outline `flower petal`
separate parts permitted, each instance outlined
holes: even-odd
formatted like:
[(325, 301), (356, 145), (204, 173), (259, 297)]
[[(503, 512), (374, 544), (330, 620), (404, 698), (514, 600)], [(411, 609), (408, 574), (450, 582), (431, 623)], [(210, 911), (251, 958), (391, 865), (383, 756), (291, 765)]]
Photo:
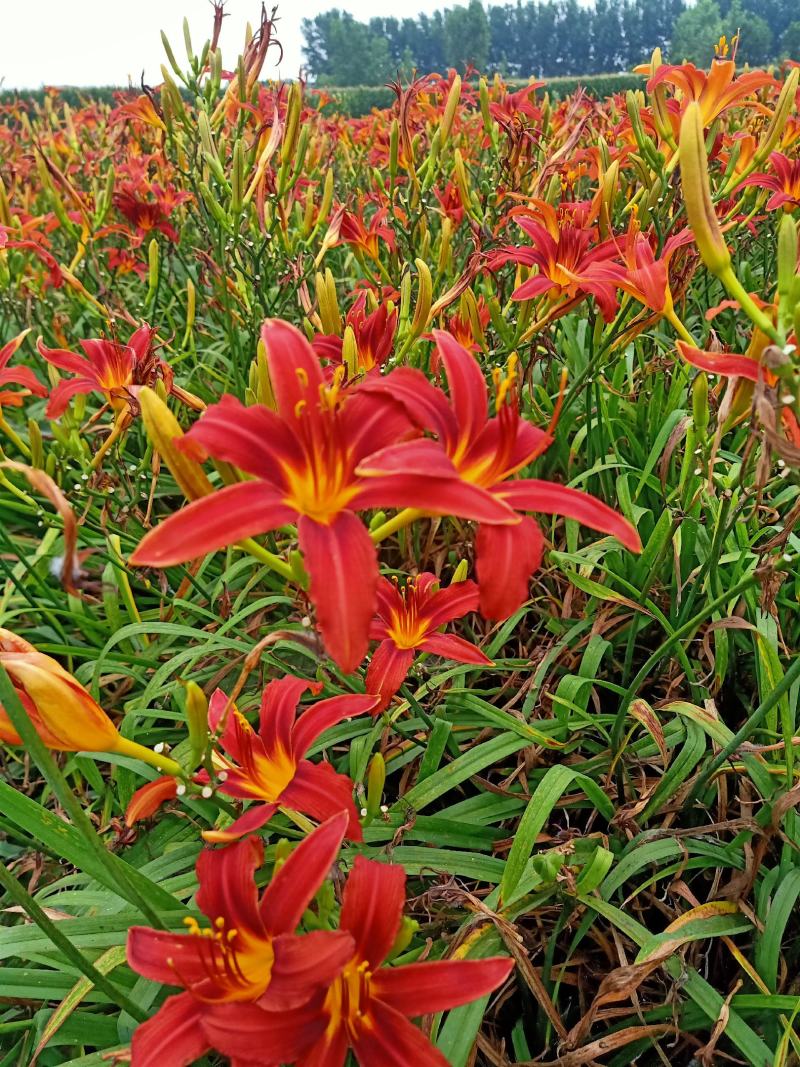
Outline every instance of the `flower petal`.
[(487, 666), (491, 666), (493, 661), (488, 658), (476, 645), (456, 635), (436, 633), (428, 636), (421, 647), (424, 651), (459, 662)]
[(440, 443), (429, 438), (415, 438), (415, 439), (394, 444), (371, 453), (362, 459), (356, 471), (360, 475), (389, 474), (395, 472), (448, 478), (456, 476), (456, 469)]
[(334, 1027), (329, 1025), (323, 1035), (313, 1046), (310, 1050), (297, 1061), (296, 1067), (344, 1067), (349, 1046), (346, 1032), (343, 1026)]
[(132, 555), (130, 561), (137, 566), (167, 567), (200, 557), (248, 537), (269, 531), (285, 523), (294, 521), (295, 512), (284, 503), (276, 490), (262, 481), (249, 481), (224, 487), (211, 495), (192, 502), (146, 534)]
[(498, 526), (480, 525), (476, 537), (476, 569), (479, 581), (480, 598), (479, 607), (484, 618), (499, 620), (507, 618), (524, 603), (528, 596), (529, 579), (541, 562), (544, 546), (544, 539), (538, 526), (531, 518), (525, 517), (518, 526)]
[(91, 393), (98, 388), (94, 380), (87, 378), (78, 378), (60, 381), (52, 390), (44, 413), (48, 419), (57, 419), (62, 415), (68, 406), (70, 401), (74, 396)]
[(343, 811), (349, 816), (346, 835), (350, 840), (361, 841), (363, 836), (353, 798), (354, 783), (345, 775), (336, 772), (330, 764), (325, 762), (314, 764), (307, 760), (301, 760), (291, 781), (281, 793), (280, 800), (282, 805), (309, 815), (318, 820), (324, 820)]
[(356, 952), (359, 959), (367, 961), (373, 972), (384, 961), (393, 945), (400, 927), (405, 899), (406, 874), (401, 866), (368, 860), (359, 854), (355, 861), (344, 890), (340, 926), (352, 934), (356, 943)]
[(431, 594), (429, 601), (422, 610), (430, 627), (435, 628), (477, 610), (479, 598), (479, 586), (473, 581), (468, 579), (440, 589)]
[(267, 930), (274, 935), (294, 932), (304, 912), (332, 867), (346, 832), (348, 815), (343, 811), (325, 822), (299, 844), (280, 868), (264, 891), (260, 903), (260, 913)]
[(390, 396), (402, 405), (419, 428), (435, 432), (443, 443), (455, 442), (458, 434), (458, 428), (454, 412), (445, 394), (431, 383), (421, 371), (413, 368), (402, 367), (391, 371), (389, 375), (368, 377), (359, 387), (360, 392), (380, 392)]
[(258, 830), (268, 823), (278, 809), (278, 804), (261, 803), (250, 806), (245, 813), (224, 829), (215, 829), (202, 831), (203, 840), (209, 843), (227, 845), (240, 840), (244, 836)]
[(403, 1015), (415, 1017), (451, 1009), (489, 994), (504, 982), (514, 967), (514, 961), (506, 957), (496, 957), (485, 960), (451, 960), (416, 963), (403, 966), (382, 968), (374, 974), (370, 984), (375, 996)]
[(423, 1067), (449, 1067), (448, 1061), (440, 1051), (433, 1046), (425, 1035), (402, 1015), (378, 1000), (372, 1000), (369, 1014), (362, 1017), (357, 1033), (353, 1041), (353, 1048), (360, 1067)]
[(285, 419), (294, 420), (297, 403), (308, 400), (309, 395), (316, 401), (320, 385), (324, 385), (324, 378), (319, 359), (304, 335), (295, 327), (287, 322), (276, 319), (266, 319), (261, 329), (261, 339), (266, 349), (271, 384), (274, 392), (279, 413)]
[(254, 1004), (244, 1003), (213, 1005), (203, 1016), (202, 1027), (211, 1045), (224, 1054), (251, 1067), (275, 1067), (279, 1064), (295, 1063), (305, 1050), (322, 1036), (327, 1020), (320, 1010), (319, 999), (298, 1008), (286, 1011), (266, 1011)]
[(766, 379), (767, 373), (759, 362), (746, 356), (724, 353), (717, 353), (699, 349), (679, 340), (676, 343), (680, 356), (692, 365), (707, 372), (720, 375), (724, 377), (740, 377), (755, 382)]
[(311, 681), (292, 675), (287, 675), (269, 682), (262, 694), (260, 714), (260, 735), (266, 753), (269, 757), (276, 753), (288, 754), (292, 752), (292, 730), (295, 724), (299, 702), (305, 692), (309, 690), (316, 694), (322, 689), (321, 683)]
[(369, 626), (374, 612), (376, 588), (379, 574), (376, 549), (365, 526), (355, 514), (346, 511), (339, 514), (331, 524), (324, 525), (302, 515), (298, 523), (299, 542), (310, 579), (310, 597), (316, 609), (317, 620), (327, 651), (345, 673), (353, 672), (367, 651)]
[(368, 666), (365, 683), (368, 692), (380, 694), (381, 701), (378, 710), (385, 708), (404, 681), (413, 662), (415, 649), (401, 649), (392, 640), (387, 638), (380, 643), (374, 653)]
[(432, 333), (440, 356), (445, 366), (451, 403), (458, 425), (458, 435), (460, 440), (467, 442), (474, 440), (488, 419), (488, 393), (483, 374), (475, 357), (449, 334), (442, 330), (434, 329)]
[(346, 931), (314, 931), (301, 936), (287, 935), (276, 938), (273, 944), (275, 957), (268, 989), (258, 1002), (261, 1007), (274, 1011), (290, 1009), (307, 1003), (311, 994), (319, 987), (329, 987), (352, 957), (354, 952), (354, 941)]
[(300, 759), (305, 755), (311, 745), (327, 730), (340, 722), (375, 710), (378, 700), (371, 695), (345, 694), (320, 701), (301, 712), (292, 730), (291, 749), (295, 758)]
[(281, 462), (290, 462), (297, 466), (302, 464), (302, 456), (296, 438), (291, 434), (285, 422), (274, 412), (261, 405), (246, 407), (235, 397), (225, 394), (218, 403), (210, 406), (181, 440), (180, 449), (200, 460), (209, 455), (229, 463), (277, 487), (285, 484), (281, 466)]
[(224, 918), (227, 930), (233, 928), (258, 938), (263, 938), (265, 934), (258, 904), (258, 892), (255, 881), (255, 873), (263, 863), (263, 845), (257, 837), (250, 837), (220, 850), (203, 849), (198, 858), (196, 867), (199, 889), (196, 898), (197, 907), (213, 922), (219, 917)]
[(86, 358), (70, 350), (51, 348), (44, 345), (41, 336), (37, 341), (37, 348), (41, 356), (48, 362), (60, 369), (70, 373), (85, 376), (92, 373), (92, 366)]
[(544, 294), (554, 288), (554, 284), (550, 279), (543, 275), (537, 275), (524, 282), (513, 291), (512, 295), (512, 299), (516, 301), (521, 301), (531, 299)]
[(359, 469), (359, 474), (365, 475), (364, 486), (352, 506), (360, 508), (411, 507), (429, 515), (456, 516), (473, 521), (497, 524), (515, 524), (520, 520), (498, 495), (455, 476), (445, 477), (427, 475), (417, 470), (409, 472), (401, 471), (384, 474)]
[(130, 827), (139, 821), (150, 817), (167, 801), (176, 797), (177, 793), (177, 780), (171, 776), (164, 776), (148, 782), (135, 791), (126, 807), (125, 818), (126, 825)]
[(131, 1050), (133, 1063), (138, 1067), (189, 1067), (212, 1047), (199, 1022), (206, 1007), (187, 993), (168, 997), (155, 1016), (138, 1026), (133, 1035)]
[(609, 506), (585, 492), (549, 481), (536, 479), (520, 479), (502, 484), (498, 489), (504, 500), (517, 510), (559, 515), (576, 520), (591, 528), (616, 537), (625, 547), (634, 552), (641, 552), (641, 543), (637, 532), (630, 522)]
[(160, 983), (187, 988), (205, 982), (209, 977), (207, 946), (202, 938), (144, 927), (134, 926), (129, 929), (127, 941), (127, 960), (130, 967), (140, 975)]

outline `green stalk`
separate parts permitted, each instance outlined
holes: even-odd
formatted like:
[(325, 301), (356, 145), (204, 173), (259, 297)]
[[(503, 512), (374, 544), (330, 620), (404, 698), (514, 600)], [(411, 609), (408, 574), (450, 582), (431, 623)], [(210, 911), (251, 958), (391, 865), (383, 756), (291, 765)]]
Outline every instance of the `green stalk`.
[(33, 725), (2, 663), (0, 663), (0, 704), (21, 739), (26, 750), (42, 774), (76, 829), (80, 832), (99, 863), (108, 871), (110, 885), (118, 884), (122, 895), (137, 907), (152, 925), (158, 928), (164, 928), (157, 913), (127, 877), (124, 866), (108, 853), (83, 807)]
[(650, 672), (671, 649), (676, 644), (685, 637), (691, 635), (701, 624), (717, 610), (759, 582), (759, 577), (753, 573), (740, 581), (737, 585), (706, 605), (704, 609), (673, 632), (646, 661), (623, 695), (612, 729), (612, 743), (615, 753), (615, 761), (619, 754), (619, 748), (629, 705), (635, 697), (640, 687), (647, 678)]
[(738, 748), (745, 741), (759, 728), (768, 714), (789, 691), (800, 678), (800, 656), (796, 656), (783, 677), (780, 681), (711, 762), (709, 766), (698, 777), (683, 807), (687, 807), (696, 801), (707, 783)]
[(409, 525), (425, 514), (424, 512), (411, 508), (406, 508), (398, 513), (393, 517), (382, 524), (370, 533), (372, 541), (376, 544), (403, 528)]
[(69, 939), (62, 931), (59, 924), (50, 919), (42, 908), (8, 869), (4, 864), (0, 864), (0, 883), (14, 902), (21, 907), (30, 918), (63, 954), (96, 988), (102, 992), (113, 1002), (139, 1022), (146, 1020), (149, 1016), (92, 963)]

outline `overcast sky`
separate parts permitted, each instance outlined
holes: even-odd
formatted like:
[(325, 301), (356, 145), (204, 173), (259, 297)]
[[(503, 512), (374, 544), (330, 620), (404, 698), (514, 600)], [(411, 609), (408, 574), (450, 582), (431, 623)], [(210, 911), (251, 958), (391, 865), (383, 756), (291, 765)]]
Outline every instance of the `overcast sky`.
[[(6, 88), (39, 87), (44, 84), (66, 85), (127, 85), (129, 78), (137, 85), (143, 70), (148, 84), (160, 82), (160, 63), (165, 62), (159, 31), (166, 31), (179, 62), (184, 56), (181, 25), (184, 15), (188, 18), (196, 48), (211, 34), (212, 8), (209, 0), (0, 0), (0, 84)], [(296, 75), (302, 60), (301, 20), (336, 6), (364, 19), (378, 15), (409, 15), (447, 5), (441, 0), (319, 0), (286, 0), (279, 4), (278, 35), (284, 47), (284, 59), (279, 70), (270, 58), (263, 74), (271, 77)], [(242, 44), (246, 22), (257, 23), (261, 0), (228, 0), (221, 43), (225, 65), (232, 68)], [(267, 0), (268, 11), (276, 0)]]

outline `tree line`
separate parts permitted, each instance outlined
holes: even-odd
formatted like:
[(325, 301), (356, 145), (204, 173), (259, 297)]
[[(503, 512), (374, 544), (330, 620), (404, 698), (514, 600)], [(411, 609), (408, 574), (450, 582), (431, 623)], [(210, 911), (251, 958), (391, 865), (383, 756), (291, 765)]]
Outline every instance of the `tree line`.
[(674, 62), (686, 60), (707, 66), (718, 38), (739, 33), (738, 60), (755, 65), (786, 57), (800, 59), (800, 15), (796, 0), (699, 0), (691, 7), (683, 0), (596, 0), (592, 6), (583, 6), (576, 0), (531, 0), (486, 6), (479, 0), (410, 18), (375, 17), (365, 22), (337, 9), (303, 20), (304, 50), (308, 74), (317, 85), (379, 85), (398, 75), (409, 76), (412, 71), (439, 71), (471, 65), (484, 72), (499, 72), (506, 77), (551, 77), (624, 71), (647, 59), (655, 46)]

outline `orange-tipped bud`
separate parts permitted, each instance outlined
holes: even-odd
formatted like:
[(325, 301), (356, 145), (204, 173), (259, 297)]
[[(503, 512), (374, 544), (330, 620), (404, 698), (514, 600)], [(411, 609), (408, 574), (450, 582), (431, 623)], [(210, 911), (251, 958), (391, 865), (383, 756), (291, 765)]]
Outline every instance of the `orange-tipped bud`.
[(681, 123), (680, 136), (680, 158), (682, 186), (688, 221), (693, 232), (696, 244), (704, 263), (713, 274), (719, 275), (730, 268), (730, 256), (711, 199), (704, 133), (700, 107), (695, 101), (688, 105)]
[[(113, 751), (122, 739), (110, 719), (84, 688), (52, 658), (36, 650), (34, 646), (10, 631), (0, 628), (0, 661), (8, 674), (27, 713), (47, 748), (63, 751)], [(21, 738), (0, 705), (0, 740), (11, 745), (21, 744)]]
[[(112, 752), (137, 758), (168, 774), (183, 775), (182, 768), (174, 761), (120, 735), (112, 721), (82, 685), (54, 659), (40, 652), (31, 644), (11, 631), (0, 627), (0, 661), (26, 713), (43, 743), (51, 750), (73, 752)], [(21, 744), (22, 740), (5, 709), (0, 703), (0, 741), (13, 745)]]

